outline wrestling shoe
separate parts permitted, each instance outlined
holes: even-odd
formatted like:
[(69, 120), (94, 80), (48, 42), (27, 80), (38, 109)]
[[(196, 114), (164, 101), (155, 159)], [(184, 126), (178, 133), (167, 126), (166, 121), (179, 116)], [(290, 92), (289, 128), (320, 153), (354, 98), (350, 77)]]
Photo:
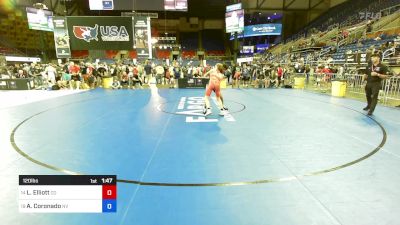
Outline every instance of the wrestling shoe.
[(203, 112), (204, 115), (207, 116), (211, 114), (212, 114), (212, 113), (211, 109), (204, 109)]
[(228, 114), (229, 114), (229, 112), (223, 108), (223, 110), (222, 108), (219, 114), (220, 116), (224, 116)]

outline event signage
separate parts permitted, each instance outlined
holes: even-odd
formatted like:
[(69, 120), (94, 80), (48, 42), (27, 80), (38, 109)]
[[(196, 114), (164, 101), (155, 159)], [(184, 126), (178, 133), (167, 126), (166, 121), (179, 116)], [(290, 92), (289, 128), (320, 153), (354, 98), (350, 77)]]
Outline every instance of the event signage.
[(249, 63), (253, 61), (253, 57), (245, 57), (241, 58), (237, 58), (237, 63), (241, 64), (242, 63)]
[(121, 16), (138, 17), (136, 16), (148, 17), (156, 19), (158, 18), (158, 13), (154, 12), (121, 12)]
[(244, 54), (250, 54), (254, 53), (254, 46), (242, 46), (242, 50), (240, 52)]
[(134, 48), (136, 48), (137, 54), (139, 58), (152, 58), (151, 34), (150, 23), (150, 18), (148, 17), (134, 17), (134, 31), (135, 35), (134, 42)]
[(369, 53), (358, 53), (357, 58), (357, 60), (359, 64), (368, 63), (368, 61), (370, 57), (371, 54)]
[[(184, 96), (180, 98), (178, 105), (175, 104), (176, 109), (171, 111), (173, 112), (168, 112), (166, 108), (162, 109), (168, 104), (160, 104), (157, 108), (161, 111), (175, 114), (180, 115), (184, 117), (186, 123), (217, 123), (222, 120), (229, 122), (235, 122), (236, 120), (232, 114), (230, 113), (222, 117), (212, 118), (208, 118), (204, 115), (203, 111), (203, 107), (205, 103), (205, 98), (197, 96)], [(202, 80), (200, 86), (204, 86), (204, 82), (208, 84), (208, 79), (198, 78), (198, 81)], [(215, 98), (211, 98), (211, 104), (218, 106), (217, 99)], [(177, 81), (181, 80), (183, 79), (180, 79)], [(198, 87), (203, 88), (205, 87)]]
[(182, 78), (178, 79), (178, 87), (181, 88), (205, 88), (209, 81), (209, 79), (207, 78)]
[(371, 53), (348, 53), (350, 54), (346, 54), (345, 62), (347, 63), (360, 64), (366, 64), (370, 58)]
[(256, 47), (256, 52), (259, 53), (265, 52), (265, 51), (269, 48), (270, 44), (257, 44)]
[[(257, 24), (259, 25), (255, 25), (245, 26), (243, 32), (239, 32), (237, 35), (238, 38), (248, 37), (257, 36), (271, 35), (275, 36), (277, 35), (281, 35), (282, 31), (282, 24)], [(234, 38), (234, 33), (231, 33), (230, 40), (233, 40)]]
[(281, 35), (282, 29), (282, 24), (260, 24), (256, 25), (246, 26), (244, 28), (244, 33), (245, 37), (257, 36), (270, 35)]
[(132, 17), (77, 17), (73, 16), (71, 17), (67, 17), (68, 33), (71, 34), (70, 39), (71, 49), (78, 50), (93, 50), (97, 49), (102, 50), (127, 50), (132, 49), (133, 43)]
[(71, 53), (69, 41), (69, 37), (67, 28), (66, 19), (65, 17), (53, 17), (54, 37), (55, 46), (57, 58), (69, 58), (71, 57)]
[(347, 63), (356, 64), (367, 64), (371, 54), (369, 53), (348, 53), (350, 54), (346, 54), (345, 62)]
[(356, 58), (357, 58), (357, 54), (352, 53), (350, 54), (346, 54), (346, 63), (357, 63)]
[(5, 60), (8, 62), (28, 62), (33, 63), (31, 62), (36, 63), (41, 62), (41, 59), (37, 57), (27, 57), (11, 56), (5, 56)]

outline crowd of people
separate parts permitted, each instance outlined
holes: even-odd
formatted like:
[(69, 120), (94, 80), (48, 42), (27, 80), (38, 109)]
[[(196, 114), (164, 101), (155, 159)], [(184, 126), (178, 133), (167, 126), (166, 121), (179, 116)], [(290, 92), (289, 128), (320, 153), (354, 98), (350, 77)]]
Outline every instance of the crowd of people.
[[(113, 89), (128, 88), (141, 88), (152, 83), (162, 87), (177, 88), (177, 79), (184, 78), (202, 78), (212, 69), (213, 65), (201, 65), (201, 61), (191, 62), (174, 61), (170, 64), (166, 61), (146, 60), (139, 63), (124, 63), (117, 61), (111, 63), (99, 62), (70, 61), (63, 63), (52, 63), (46, 64), (38, 63), (6, 65), (0, 66), (0, 78), (33, 78), (36, 88), (57, 90), (62, 89), (91, 89), (107, 85)], [(282, 87), (290, 87), (293, 75), (304, 75), (308, 84), (311, 80), (316, 87), (328, 87), (332, 78), (341, 78), (345, 73), (349, 73), (350, 69), (346, 63), (338, 63), (330, 56), (334, 53), (320, 57), (319, 51), (305, 53), (297, 52), (290, 52), (280, 55), (264, 54), (261, 58), (250, 63), (230, 64), (225, 71), (226, 83), (234, 88), (247, 87), (261, 88)], [(400, 51), (399, 46), (400, 36), (380, 46), (371, 45), (364, 53), (371, 54), (380, 54), (388, 48), (395, 48), (398, 54)], [(106, 84), (105, 79), (110, 80), (112, 81)]]
[[(174, 61), (169, 67), (166, 63), (158, 64), (149, 60), (144, 61), (146, 62), (134, 64), (110, 63), (69, 62), (62, 64), (42, 64), (38, 63), (26, 64), (17, 64), (7, 67), (3, 67), (0, 71), (1, 78), (32, 78), (37, 88), (57, 90), (70, 89), (91, 89), (104, 86), (103, 80), (111, 78), (112, 81), (109, 87), (114, 89), (127, 88), (142, 88), (152, 83), (162, 87), (176, 88), (177, 84), (176, 80), (182, 78), (202, 78), (212, 69), (213, 65), (202, 65), (196, 66), (191, 63), (184, 65)], [(298, 63), (286, 64), (284, 65), (269, 63), (265, 61), (251, 64), (247, 63), (243, 63), (239, 65), (229, 65), (225, 71), (226, 85), (232, 85), (232, 88), (247, 88), (251, 87), (260, 88), (264, 88), (281, 87), (289, 85), (289, 77), (294, 74), (304, 74), (308, 81), (310, 77), (314, 77), (318, 85), (328, 82), (332, 73), (343, 74), (344, 70), (343, 66), (335, 66), (328, 64), (315, 67), (305, 64), (301, 59)]]
[[(69, 62), (62, 64), (49, 63), (49, 64), (32, 63), (17, 64), (9, 66), (3, 66), (0, 71), (1, 78), (33, 78), (36, 88), (49, 88), (54, 90), (65, 89), (91, 89), (103, 86), (103, 80), (107, 78), (112, 78), (111, 88), (142, 88), (152, 82), (161, 87), (177, 88), (177, 84), (176, 80), (180, 78), (200, 78), (204, 77), (206, 73), (212, 69), (213, 65), (200, 65), (196, 66), (191, 63), (183, 65), (175, 61), (169, 66), (165, 63), (156, 63), (149, 60), (144, 61), (146, 62), (134, 64), (112, 63)], [(244, 64), (239, 65), (230, 65), (225, 72), (227, 83), (236, 88), (243, 87), (277, 87), (283, 85), (284, 78), (288, 72), (294, 72), (278, 65), (266, 64)]]
[(157, 85), (165, 85), (171, 88), (176, 88), (176, 79), (187, 77), (202, 77), (211, 67), (210, 65), (202, 66), (187, 65), (183, 66), (177, 62), (173, 62), (170, 66), (165, 63), (161, 63), (157, 64), (149, 60), (142, 63), (136, 63), (126, 64), (118, 62), (110, 63), (98, 62), (100, 63), (82, 62), (69, 62), (62, 64), (57, 64), (51, 63), (47, 64), (33, 63), (16, 64), (8, 66), (2, 66), (0, 72), (1, 78), (33, 78), (37, 87), (49, 87), (53, 89), (87, 89), (91, 88), (102, 87), (104, 78), (112, 78), (112, 88), (141, 88), (154, 80)]

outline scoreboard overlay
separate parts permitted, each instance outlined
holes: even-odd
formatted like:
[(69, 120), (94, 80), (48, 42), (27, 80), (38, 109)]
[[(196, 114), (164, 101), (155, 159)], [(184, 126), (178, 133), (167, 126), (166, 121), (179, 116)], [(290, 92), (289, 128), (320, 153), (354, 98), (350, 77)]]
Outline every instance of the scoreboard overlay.
[(19, 212), (24, 213), (111, 213), (116, 212), (117, 196), (116, 175), (19, 175)]

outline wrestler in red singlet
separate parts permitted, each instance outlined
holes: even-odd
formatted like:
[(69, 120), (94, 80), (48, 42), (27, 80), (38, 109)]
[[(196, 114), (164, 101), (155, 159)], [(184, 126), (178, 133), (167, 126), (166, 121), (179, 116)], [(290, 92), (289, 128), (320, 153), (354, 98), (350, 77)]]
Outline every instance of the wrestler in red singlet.
[(206, 96), (210, 97), (209, 96), (211, 95), (212, 91), (214, 91), (217, 97), (221, 97), (220, 90), (220, 84), (224, 77), (224, 75), (220, 73), (217, 69), (212, 69), (214, 70), (210, 72), (210, 78), (208, 86), (206, 90)]
[(220, 84), (221, 82), (224, 78), (224, 72), (227, 68), (227, 66), (222, 64), (218, 63), (215, 69), (211, 70), (208, 74), (209, 74), (210, 78), (209, 84), (206, 90), (205, 97), (205, 107), (206, 105), (204, 112), (203, 112), (206, 116), (211, 114), (211, 108), (209, 98), (213, 90), (216, 94), (217, 102), (218, 106), (221, 110), (220, 115), (226, 115), (228, 112), (226, 108), (227, 107), (224, 107), (221, 93), (220, 88)]

